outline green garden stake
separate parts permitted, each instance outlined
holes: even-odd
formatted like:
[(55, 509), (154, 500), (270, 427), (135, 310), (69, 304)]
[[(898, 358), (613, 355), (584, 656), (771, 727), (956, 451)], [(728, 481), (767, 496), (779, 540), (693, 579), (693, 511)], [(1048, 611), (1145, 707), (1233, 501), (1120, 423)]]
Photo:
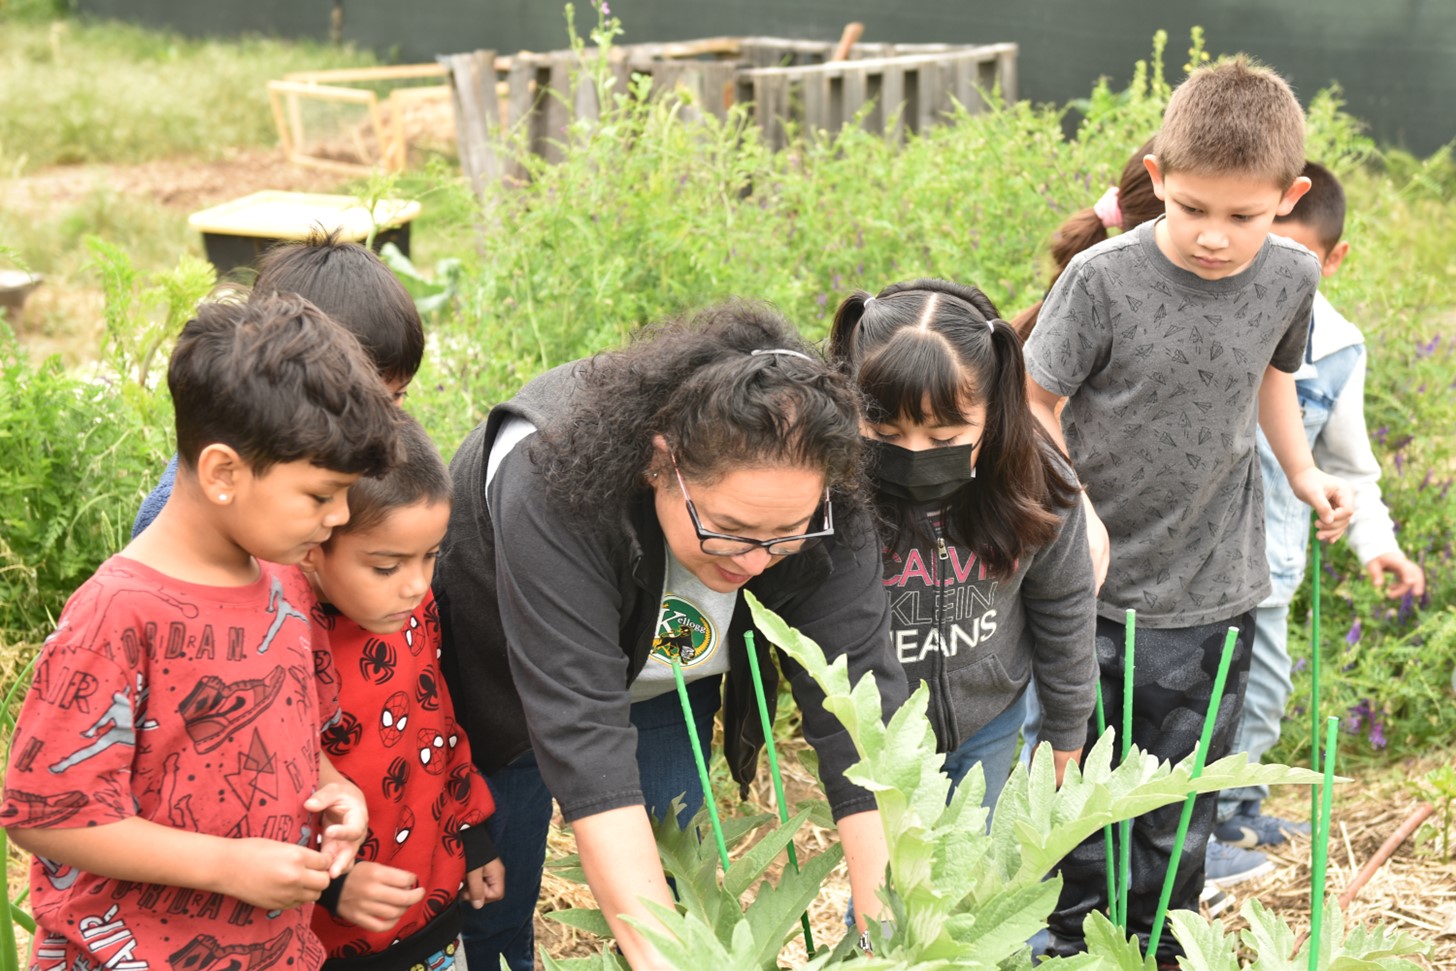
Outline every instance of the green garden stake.
[[(784, 788), (776, 754), (776, 747), (761, 680), (754, 633), (746, 631), (744, 637), (755, 694), (765, 741), (765, 746), (775, 793), (780, 823), (787, 823), (789, 817)], [(806, 912), (800, 915), (807, 955), (812, 957), (815, 951), (810, 921)], [(800, 872), (794, 845), (791, 841), (787, 847), (788, 860), (795, 873)]]
[(1317, 971), (1319, 954), (1325, 891), (1334, 770), (1339, 719), (1333, 716), (1328, 719), (1326, 744), (1323, 762), (1324, 766), (1323, 781), (1318, 790), (1320, 801), (1317, 833), (1322, 835), (1312, 843), (1311, 928), (1309, 942), (1309, 971)]
[(692, 710), (683, 676), (679, 657), (673, 654), (672, 661), (677, 691), (684, 716), (706, 806), (708, 809), (711, 823), (724, 872), (730, 868), (730, 862), (720, 820), (712, 793), (709, 772), (695, 727)]
[[(1318, 524), (1317, 518), (1311, 528), (1312, 538), (1312, 608), (1310, 654), (1311, 676), (1310, 708), (1311, 726), (1311, 768), (1316, 772), (1320, 771), (1321, 761), (1320, 755), (1321, 687), (1321, 658), (1320, 639), (1322, 552), (1317, 533)], [(1322, 836), (1319, 830), (1319, 793), (1317, 789), (1311, 789), (1311, 812), (1312, 840), (1318, 842)]]
[[(1117, 880), (1112, 823), (1103, 827), (1106, 856), (1106, 868), (1109, 918), (1114, 925), (1121, 926), (1121, 918), (1118, 914), (1116, 888), (1120, 884)], [(1105, 711), (1100, 679), (1096, 683), (1096, 697), (1095, 713), (1097, 729), (1099, 738), (1106, 732)]]
[[(1123, 700), (1120, 764), (1127, 761), (1131, 750), (1134, 698), (1135, 641), (1136, 610), (1128, 609), (1125, 616), (1125, 650)], [(1119, 828), (1120, 842), (1119, 888), (1118, 899), (1119, 926), (1126, 932), (1128, 909), (1127, 898), (1130, 890), (1131, 870), (1131, 835), (1132, 819), (1121, 821)]]
[[(1227, 633), (1202, 732), (1191, 773), (1191, 779), (1197, 779), (1203, 770), (1238, 636), (1238, 628), (1230, 627)], [(1155, 956), (1165, 919), (1196, 797), (1190, 792), (1184, 803), (1170, 859), (1170, 865), (1165, 877), (1152, 925), (1147, 954)]]

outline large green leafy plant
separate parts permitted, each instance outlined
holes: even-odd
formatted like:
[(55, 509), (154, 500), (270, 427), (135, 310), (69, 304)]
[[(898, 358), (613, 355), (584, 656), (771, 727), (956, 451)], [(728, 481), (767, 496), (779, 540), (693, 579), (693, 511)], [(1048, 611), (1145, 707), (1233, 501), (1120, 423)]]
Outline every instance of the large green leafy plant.
[[(844, 658), (828, 664), (821, 649), (748, 596), (758, 628), (822, 685), (828, 709), (843, 722), (862, 755), (847, 776), (876, 794), (890, 850), (883, 924), (870, 926), (874, 959), (853, 956), (861, 969), (1030, 969), (1029, 938), (1044, 926), (1060, 892), (1060, 878), (1046, 876), (1071, 848), (1106, 825), (1200, 793), (1246, 784), (1315, 783), (1319, 777), (1309, 770), (1275, 765), (1249, 765), (1242, 754), (1218, 760), (1194, 779), (1190, 759), (1173, 767), (1137, 750), (1115, 767), (1111, 734), (1099, 741), (1079, 768), (1070, 765), (1062, 787), (1055, 786), (1051, 761), (1041, 752), (1029, 772), (1018, 766), (1001, 796), (988, 833), (979, 766), (951, 793), (926, 715), (928, 689), (923, 685), (888, 723), (882, 723), (879, 690), (869, 677), (851, 686)], [(658, 830), (661, 861), (678, 886), (678, 907), (653, 909), (662, 926), (641, 928), (672, 964), (749, 971), (777, 968), (779, 951), (795, 933), (797, 918), (838, 858), (838, 851), (808, 860), (799, 873), (787, 869), (776, 886), (759, 880), (804, 821), (803, 813), (776, 830), (767, 816), (733, 820), (728, 827), (732, 843), (766, 827), (768, 832), (720, 877), (713, 845), (668, 822)], [(1400, 955), (1422, 952), (1425, 946), (1407, 935), (1357, 929), (1346, 937), (1337, 918), (1327, 924), (1317, 944), (1295, 953), (1293, 931), (1253, 901), (1244, 911), (1252, 927), (1241, 936), (1244, 945), (1260, 954), (1254, 969), (1309, 968), (1308, 948), (1318, 946), (1317, 971), (1361, 968), (1394, 971), (1414, 967)], [(1188, 952), (1185, 966), (1192, 971), (1239, 969), (1236, 938), (1191, 912), (1177, 912), (1169, 919), (1173, 934)], [(1046, 968), (1151, 968), (1136, 944), (1098, 913), (1086, 922), (1087, 954), (1042, 962)], [(606, 922), (597, 911), (574, 910), (553, 917), (606, 936)], [(844, 942), (836, 948), (821, 947), (804, 967), (821, 968), (850, 959), (853, 950)], [(545, 962), (548, 968), (574, 971), (617, 966), (615, 956)]]

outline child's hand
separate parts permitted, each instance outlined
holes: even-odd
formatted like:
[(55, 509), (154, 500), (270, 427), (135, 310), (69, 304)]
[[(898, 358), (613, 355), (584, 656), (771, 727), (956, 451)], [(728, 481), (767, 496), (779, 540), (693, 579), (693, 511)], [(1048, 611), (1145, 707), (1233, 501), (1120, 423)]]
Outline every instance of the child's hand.
[[(1408, 595), (1418, 598), (1425, 594), (1425, 580), (1423, 571), (1420, 566), (1411, 561), (1400, 550), (1375, 556), (1365, 564), (1365, 569), (1375, 587), (1383, 590), (1388, 598), (1398, 599)], [(1386, 573), (1394, 574), (1396, 581), (1386, 588)]]
[(1082, 497), (1084, 508), (1090, 553), (1095, 576), (1095, 590), (1099, 592), (1105, 581), (1110, 563), (1110, 538), (1106, 527), (1096, 512), (1088, 495), (1084, 491)]
[(326, 784), (313, 793), (304, 804), (307, 810), (321, 814), (322, 836), (321, 851), (329, 860), (328, 871), (330, 877), (336, 877), (349, 870), (367, 833), (367, 810), (362, 792), (351, 782), (341, 779)]
[(230, 839), (229, 856), (226, 861), (225, 876), (218, 889), (247, 903), (268, 911), (282, 910), (317, 900), (329, 883), (329, 859), (321, 852), (299, 845), (261, 838)]
[(1339, 539), (1345, 532), (1355, 508), (1353, 491), (1346, 482), (1311, 466), (1289, 481), (1295, 496), (1314, 510), (1318, 518), (1316, 534), (1318, 539), (1325, 542), (1332, 542)]
[(409, 909), (423, 899), (426, 890), (418, 885), (416, 876), (408, 871), (368, 861), (358, 861), (346, 877), (338, 899), (337, 912), (338, 916), (368, 931), (383, 932), (393, 927)]
[(501, 859), (497, 858), (480, 867), (467, 872), (465, 882), (465, 896), (474, 908), (479, 909), (487, 903), (498, 901), (503, 898), (505, 890), (505, 868)]

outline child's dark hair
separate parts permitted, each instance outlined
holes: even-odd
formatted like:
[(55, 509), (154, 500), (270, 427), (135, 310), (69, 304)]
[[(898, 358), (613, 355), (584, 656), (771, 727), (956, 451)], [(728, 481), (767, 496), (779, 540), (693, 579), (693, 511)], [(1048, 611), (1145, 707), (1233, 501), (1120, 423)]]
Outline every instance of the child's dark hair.
[(1343, 233), (1346, 210), (1346, 197), (1339, 179), (1328, 168), (1312, 160), (1306, 164), (1301, 174), (1311, 179), (1311, 187), (1298, 201), (1288, 215), (1275, 217), (1275, 225), (1294, 223), (1312, 228), (1327, 253), (1339, 243)]
[[(622, 350), (600, 354), (584, 364), (568, 421), (542, 433), (535, 458), (545, 471), (550, 496), (581, 523), (616, 528), (631, 499), (645, 489), (645, 473), (672, 474), (653, 444), (658, 435), (667, 442), (683, 476), (711, 483), (736, 469), (760, 466), (796, 466), (822, 471), (838, 502), (855, 503), (861, 496), (862, 447), (856, 394), (848, 382), (816, 356), (788, 323), (764, 304), (734, 301), (650, 329)], [(773, 350), (793, 353), (754, 353)]]
[[(1063, 222), (1054, 235), (1051, 250), (1054, 268), (1048, 291), (1075, 256), (1094, 245), (1109, 238), (1109, 229), (1116, 228), (1124, 233), (1165, 213), (1165, 204), (1155, 195), (1151, 178), (1144, 164), (1144, 157), (1153, 151), (1154, 139), (1150, 139), (1136, 150), (1124, 166), (1117, 185), (1109, 190), (1111, 205), (1102, 204), (1078, 211)], [(1011, 323), (1024, 340), (1029, 337), (1037, 321), (1043, 301), (1039, 299), (1034, 305), (1016, 316)], [(1110, 219), (1104, 214), (1111, 211)]]
[(183, 329), (169, 363), (168, 383), (175, 406), (178, 455), (183, 465), (193, 469), (202, 450), (214, 442), (231, 446), (260, 476), (275, 464), (307, 459), (319, 467), (347, 474), (377, 475), (386, 471), (397, 461), (400, 413), (355, 337), (305, 299), (292, 294), (237, 303), (206, 303)]
[(408, 382), (419, 369), (423, 354), (424, 334), (419, 314), (411, 297), (390, 269), (366, 246), (341, 240), (338, 230), (330, 233), (316, 232), (305, 241), (280, 244), (268, 250), (260, 259), (252, 293), (255, 299), (288, 292), (299, 294), (340, 323), (358, 339), (381, 377), (390, 382)]
[(393, 510), (420, 504), (449, 503), (451, 498), (451, 479), (437, 448), (422, 426), (412, 417), (402, 414), (398, 435), (400, 450), (399, 462), (383, 475), (359, 480), (348, 492), (349, 520), (344, 524), (334, 528), (331, 538), (346, 534), (370, 530), (382, 523)]
[[(869, 422), (903, 419), (916, 423), (962, 424), (966, 401), (983, 401), (987, 408), (974, 484), (959, 489), (947, 500), (945, 522), (948, 538), (975, 551), (995, 574), (1009, 574), (1023, 553), (1051, 542), (1060, 524), (1057, 512), (1076, 501), (1079, 486), (1054, 460), (1054, 449), (1028, 408), (1021, 340), (980, 289), (933, 278), (893, 284), (874, 296), (859, 290), (841, 302), (830, 335), (830, 357), (859, 384)], [(903, 550), (928, 529), (920, 506), (881, 497), (880, 513), (893, 530), (891, 546)]]

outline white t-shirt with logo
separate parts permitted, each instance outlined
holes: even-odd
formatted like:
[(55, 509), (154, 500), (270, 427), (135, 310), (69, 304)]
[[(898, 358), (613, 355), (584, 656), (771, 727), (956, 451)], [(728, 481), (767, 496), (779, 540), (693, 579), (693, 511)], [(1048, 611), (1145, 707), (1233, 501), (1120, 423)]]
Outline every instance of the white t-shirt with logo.
[(668, 551), (663, 594), (652, 649), (642, 670), (629, 687), (632, 702), (644, 701), (676, 689), (672, 661), (674, 654), (680, 659), (684, 679), (688, 682), (725, 673), (729, 668), (727, 636), (738, 595), (737, 591), (721, 593), (706, 587)]

